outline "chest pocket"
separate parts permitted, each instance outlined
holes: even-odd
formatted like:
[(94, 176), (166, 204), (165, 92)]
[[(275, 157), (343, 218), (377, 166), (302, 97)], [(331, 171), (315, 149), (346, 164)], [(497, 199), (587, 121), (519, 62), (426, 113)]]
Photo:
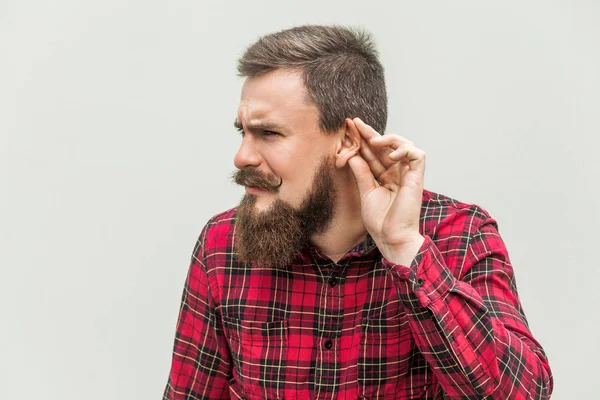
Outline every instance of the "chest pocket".
[(225, 333), (229, 343), (232, 359), (239, 383), (243, 390), (245, 398), (250, 400), (276, 399), (283, 400), (283, 395), (287, 350), (288, 323), (284, 320), (276, 321), (252, 321), (235, 319), (223, 316)]
[(427, 397), (428, 379), (431, 379), (431, 373), (424, 359), (416, 347), (405, 315), (399, 318), (387, 319), (363, 319), (361, 327), (361, 333), (358, 366), (359, 397), (365, 399), (418, 399)]

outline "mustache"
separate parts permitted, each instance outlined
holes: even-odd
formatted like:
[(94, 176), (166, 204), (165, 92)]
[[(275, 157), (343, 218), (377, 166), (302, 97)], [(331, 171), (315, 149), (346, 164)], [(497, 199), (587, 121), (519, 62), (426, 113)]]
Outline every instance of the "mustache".
[(283, 182), (282, 178), (277, 179), (274, 175), (266, 175), (254, 169), (242, 169), (232, 173), (232, 181), (239, 185), (255, 187), (261, 189), (276, 192), (281, 186)]

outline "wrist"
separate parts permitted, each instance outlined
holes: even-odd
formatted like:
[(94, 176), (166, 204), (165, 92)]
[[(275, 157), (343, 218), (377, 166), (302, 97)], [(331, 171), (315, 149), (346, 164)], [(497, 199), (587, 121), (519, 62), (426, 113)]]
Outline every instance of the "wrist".
[(413, 240), (404, 243), (384, 246), (384, 248), (381, 252), (383, 257), (388, 261), (395, 264), (409, 267), (419, 251), (425, 240), (424, 236), (420, 235)]

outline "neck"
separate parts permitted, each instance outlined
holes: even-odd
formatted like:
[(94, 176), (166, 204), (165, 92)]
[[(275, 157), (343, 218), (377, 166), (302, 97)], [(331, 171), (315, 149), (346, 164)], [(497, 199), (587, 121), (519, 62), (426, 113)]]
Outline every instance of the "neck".
[(367, 232), (362, 221), (360, 201), (359, 193), (354, 178), (348, 168), (343, 177), (338, 180), (336, 184), (339, 195), (337, 201), (333, 218), (327, 229), (323, 232), (311, 238), (311, 243), (330, 259), (336, 263), (351, 249), (360, 243), (365, 239)]

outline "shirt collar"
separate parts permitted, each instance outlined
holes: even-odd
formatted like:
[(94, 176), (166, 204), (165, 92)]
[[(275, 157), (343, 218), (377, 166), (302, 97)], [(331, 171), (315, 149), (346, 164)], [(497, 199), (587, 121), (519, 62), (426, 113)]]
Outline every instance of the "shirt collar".
[[(349, 261), (353, 258), (358, 258), (366, 255), (372, 252), (376, 247), (376, 245), (370, 234), (367, 233), (365, 239), (347, 252), (338, 262), (338, 264), (342, 263), (345, 261)], [(331, 260), (312, 244), (309, 244), (305, 250), (301, 253), (301, 259), (311, 262), (314, 260), (319, 261), (330, 262)]]

